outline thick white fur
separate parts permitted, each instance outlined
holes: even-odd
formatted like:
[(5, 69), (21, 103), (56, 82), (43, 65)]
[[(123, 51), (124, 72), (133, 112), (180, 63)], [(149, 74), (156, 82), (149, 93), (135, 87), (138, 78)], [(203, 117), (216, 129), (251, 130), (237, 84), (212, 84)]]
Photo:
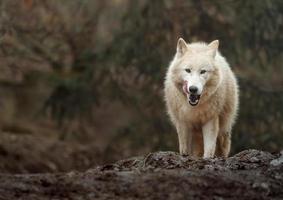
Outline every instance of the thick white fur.
[[(236, 116), (238, 108), (238, 87), (236, 79), (224, 57), (218, 51), (219, 41), (214, 41), (209, 44), (201, 43), (195, 43), (187, 44), (184, 40), (180, 38), (177, 45), (177, 52), (167, 71), (165, 82), (165, 99), (168, 113), (177, 130), (179, 143), (179, 150), (181, 155), (190, 155), (196, 157), (210, 158), (215, 155), (226, 157), (229, 155), (231, 142), (231, 132)], [(184, 81), (188, 81), (187, 88), (191, 85), (196, 85), (200, 91), (197, 93), (201, 95), (199, 102), (196, 106), (191, 106), (188, 101), (188, 95), (183, 92)], [(202, 75), (200, 72), (202, 70), (208, 71)], [(190, 73), (186, 72), (187, 67), (191, 69)]]

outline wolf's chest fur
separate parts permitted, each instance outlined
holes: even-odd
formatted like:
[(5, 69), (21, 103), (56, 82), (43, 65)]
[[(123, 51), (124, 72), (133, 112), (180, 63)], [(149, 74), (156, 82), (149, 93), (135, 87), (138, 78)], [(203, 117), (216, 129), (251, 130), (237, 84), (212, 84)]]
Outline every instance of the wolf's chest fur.
[(179, 111), (176, 112), (178, 119), (183, 120), (189, 125), (191, 124), (193, 127), (193, 124), (203, 124), (205, 123), (214, 117), (220, 114), (219, 111), (220, 102), (219, 101), (218, 102), (216, 98), (212, 97), (202, 104), (203, 103), (199, 103), (201, 104), (195, 107), (190, 106), (186, 101), (182, 102), (182, 105), (179, 105)]

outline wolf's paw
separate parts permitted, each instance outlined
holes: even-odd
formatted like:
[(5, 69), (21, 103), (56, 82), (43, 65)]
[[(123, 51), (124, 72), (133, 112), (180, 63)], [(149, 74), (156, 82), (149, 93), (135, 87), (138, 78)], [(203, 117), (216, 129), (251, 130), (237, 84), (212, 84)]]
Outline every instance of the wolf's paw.
[(179, 152), (181, 156), (190, 156), (191, 154), (188, 150), (184, 149), (185, 150), (180, 150), (180, 152)]
[(209, 159), (216, 158), (216, 156), (212, 155), (207, 155), (205, 156), (204, 154), (203, 159)]

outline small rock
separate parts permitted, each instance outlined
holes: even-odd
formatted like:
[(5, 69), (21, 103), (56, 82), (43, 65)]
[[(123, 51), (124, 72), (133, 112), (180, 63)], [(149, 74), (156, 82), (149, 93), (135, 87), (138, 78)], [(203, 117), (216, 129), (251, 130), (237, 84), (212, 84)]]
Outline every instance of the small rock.
[(283, 156), (282, 154), (279, 158), (275, 159), (273, 159), (270, 163), (270, 165), (275, 166), (279, 166), (283, 164)]
[(263, 182), (264, 183), (255, 183), (251, 186), (254, 188), (261, 188), (267, 190), (269, 189), (269, 185), (267, 183)]

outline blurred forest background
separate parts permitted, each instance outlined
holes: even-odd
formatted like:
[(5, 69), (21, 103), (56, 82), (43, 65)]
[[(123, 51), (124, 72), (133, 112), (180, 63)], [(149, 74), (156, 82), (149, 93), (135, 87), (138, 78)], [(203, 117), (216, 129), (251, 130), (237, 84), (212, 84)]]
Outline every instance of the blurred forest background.
[(170, 150), (177, 151), (177, 135), (166, 114), (163, 98), (163, 81), (167, 67), (175, 52), (177, 39), (182, 36), (187, 42), (220, 40), (220, 50), (227, 59), (238, 77), (241, 95), (239, 117), (233, 132), (232, 154), (245, 149), (254, 148), (271, 151), (280, 151), (283, 146), (283, 54), (283, 0), (155, 0), (111, 0), (107, 1), (89, 0), (0, 0), (0, 128), (0, 171), (13, 173), (66, 171), (72, 169), (83, 170), (95, 165), (137, 155), (141, 155), (158, 150)]

